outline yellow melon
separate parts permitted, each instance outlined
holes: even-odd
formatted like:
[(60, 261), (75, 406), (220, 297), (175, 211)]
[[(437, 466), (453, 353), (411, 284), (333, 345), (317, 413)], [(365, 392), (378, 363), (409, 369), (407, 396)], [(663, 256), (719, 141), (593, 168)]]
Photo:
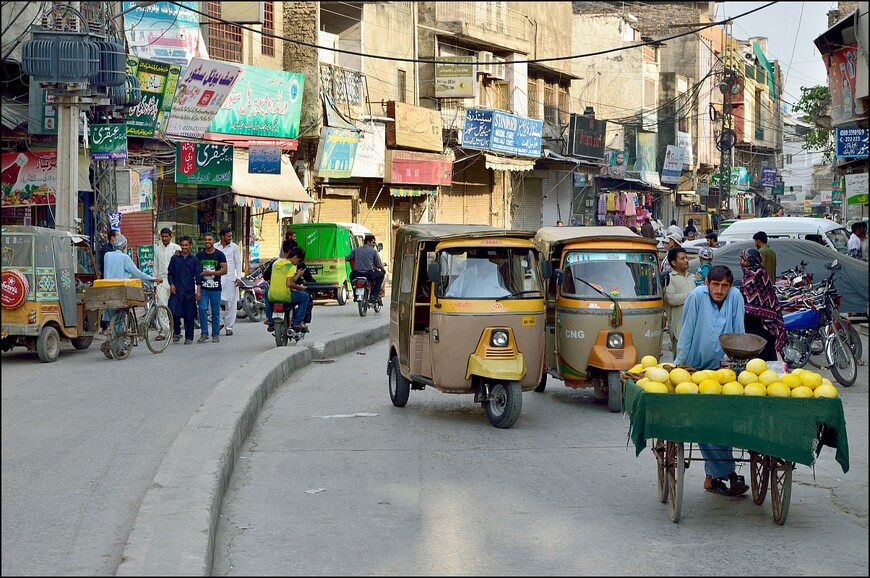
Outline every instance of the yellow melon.
[(760, 375), (767, 370), (767, 362), (759, 358), (755, 358), (746, 363), (746, 370), (756, 374), (756, 375)]
[(736, 381), (732, 381), (722, 385), (722, 395), (744, 395), (744, 386)]
[(804, 386), (800, 386), (791, 390), (791, 397), (800, 398), (809, 398), (813, 397), (813, 391), (811, 388)]
[(728, 368), (722, 368), (715, 371), (714, 377), (719, 383), (723, 385), (727, 383), (736, 381), (737, 377), (735, 373), (732, 369)]
[(811, 390), (817, 387), (822, 384), (822, 376), (815, 372), (809, 371), (805, 371), (799, 376), (803, 386), (810, 388)]
[(710, 379), (715, 379), (713, 371), (707, 370), (700, 370), (692, 374), (692, 381), (695, 383), (700, 385), (702, 381)]
[(646, 369), (645, 376), (651, 381), (655, 382), (666, 383), (669, 379), (669, 374), (667, 370), (661, 368), (655, 367), (650, 367)]
[(641, 364), (638, 364), (627, 370), (630, 373), (639, 373), (643, 372), (644, 368)]
[(838, 397), (838, 393), (837, 389), (833, 385), (827, 384), (822, 384), (816, 388), (813, 392), (813, 396), (816, 398), (834, 398)]
[(651, 381), (645, 385), (644, 390), (648, 393), (668, 393), (668, 387), (663, 383)]
[(803, 385), (801, 379), (800, 375), (789, 374), (785, 374), (780, 377), (780, 382), (788, 386), (792, 390)]
[(745, 385), (744, 390), (744, 396), (767, 396), (767, 388), (759, 383), (756, 382)]
[(687, 382), (692, 382), (691, 375), (687, 370), (680, 368), (675, 368), (670, 371), (669, 375), (669, 379), (671, 383), (676, 384), (681, 384)]
[(641, 365), (645, 368), (655, 366), (658, 362), (657, 358), (651, 355), (645, 355), (641, 360)]
[(699, 391), (698, 385), (690, 381), (686, 381), (677, 385), (675, 388), (675, 393), (680, 394), (697, 394)]
[(780, 378), (776, 371), (772, 370), (766, 370), (758, 375), (758, 381), (763, 385), (768, 386), (775, 382), (779, 382)]
[(767, 396), (772, 397), (790, 397), (791, 391), (789, 387), (777, 381), (767, 386)]
[(698, 386), (699, 394), (709, 394), (716, 395), (720, 394), (722, 389), (722, 385), (718, 383), (718, 381), (710, 379), (702, 381)]
[(749, 384), (758, 382), (758, 376), (751, 372), (744, 370), (739, 375), (737, 378), (738, 382), (745, 386)]

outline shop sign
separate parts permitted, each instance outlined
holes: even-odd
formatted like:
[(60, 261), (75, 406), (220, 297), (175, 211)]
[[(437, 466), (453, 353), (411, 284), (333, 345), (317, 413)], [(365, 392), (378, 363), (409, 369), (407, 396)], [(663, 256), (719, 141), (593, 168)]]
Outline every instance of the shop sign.
[(2, 206), (41, 205), (54, 205), (57, 191), (57, 151), (39, 152), (3, 153), (0, 162), (2, 169)]
[[(747, 167), (731, 167), (730, 178), (730, 191), (745, 191), (750, 189), (750, 176), (746, 168)], [(718, 170), (710, 176), (710, 187), (714, 187), (721, 190), (723, 188), (720, 186), (721, 176), (721, 170)]]
[(836, 154), (837, 158), (868, 158), (868, 134), (870, 134), (870, 129), (860, 128), (856, 126), (848, 127), (836, 128)]
[(267, 146), (253, 145), (249, 147), (248, 168), (248, 173), (261, 174), (281, 174), (281, 146)]
[(661, 182), (669, 184), (679, 184), (681, 175), (683, 163), (682, 157), (683, 155), (683, 149), (674, 145), (667, 145), (661, 177)]
[(608, 149), (605, 153), (603, 161), (600, 170), (600, 175), (615, 178), (623, 178), (627, 169), (628, 151)]
[(192, 10), (199, 9), (199, 1), (183, 1), (179, 2), (123, 2), (124, 18), (126, 37), (131, 55), (154, 59), (180, 66), (186, 66), (193, 57), (208, 58), (207, 48), (201, 33), (198, 14)]
[(844, 177), (845, 182), (846, 200), (847, 204), (851, 205), (858, 204), (868, 204), (868, 191), (870, 191), (868, 180), (868, 173), (857, 173), (855, 174), (849, 174)]
[(127, 158), (127, 130), (125, 122), (120, 124), (102, 124), (90, 125), (90, 134), (91, 156), (91, 160), (115, 160)]
[(474, 98), (477, 84), (474, 66), (474, 56), (449, 56), (435, 58), (435, 98)]
[(448, 186), (452, 185), (452, 157), (447, 155), (396, 150), (389, 149), (386, 154), (384, 182), (395, 184), (441, 185)]
[(26, 300), (29, 290), (29, 283), (26, 276), (18, 271), (13, 269), (4, 269), (2, 272), (2, 281), (0, 281), (0, 285), (2, 285), (2, 307), (9, 309), (15, 309), (21, 306)]
[(131, 170), (131, 204), (130, 208), (134, 211), (141, 211), (153, 209), (154, 190), (155, 175), (156, 169), (152, 167), (138, 167), (134, 170)]
[(208, 144), (188, 142), (176, 142), (176, 184), (231, 186), (233, 174), (233, 145)]
[(228, 96), (241, 72), (239, 65), (193, 58), (180, 80), (174, 96), (166, 130), (167, 135), (191, 138), (201, 138)]
[(777, 174), (777, 170), (776, 167), (761, 167), (761, 185), (767, 187), (775, 187), (777, 182), (776, 178)]
[(691, 133), (685, 132), (677, 131), (677, 146), (683, 149), (683, 170), (691, 170), (693, 163), (693, 154)]
[(327, 127), (322, 127), (315, 164), (315, 175), (322, 178), (351, 178), (359, 138), (358, 133), (350, 130)]
[(469, 108), (466, 112), (465, 125), (462, 144), (463, 148), (487, 150), (520, 156), (539, 157), (541, 153), (541, 141), (543, 125), (543, 120), (530, 119), (496, 110)]
[(358, 145), (352, 170), (352, 177), (361, 178), (372, 178), (383, 179), (385, 167), (385, 140), (386, 128), (383, 123), (367, 123), (360, 129)]
[(167, 63), (143, 59), (133, 56), (127, 56), (126, 74), (139, 78), (142, 101), (133, 108), (128, 109), (127, 117), (127, 134), (139, 137), (154, 137), (164, 112), (164, 99), (168, 93), (170, 98), (172, 94), (166, 92), (171, 68), (177, 80), (177, 76), (180, 72), (180, 67), (171, 65)]
[(155, 259), (154, 250), (154, 245), (140, 245), (137, 247), (138, 267), (143, 273), (150, 275), (154, 274)]
[(223, 103), (207, 130), (211, 133), (216, 133), (293, 139), (298, 136), (301, 116), (304, 76), (300, 74), (239, 64), (241, 71), (229, 95)]
[(111, 212), (107, 212), (107, 216), (109, 223), (109, 228), (120, 231), (122, 219), (122, 214), (119, 212), (109, 211)]
[(856, 91), (856, 68), (858, 60), (857, 45), (853, 44), (831, 53), (829, 60), (828, 77), (832, 107), (832, 125), (837, 126), (862, 118), (866, 118), (867, 112), (855, 97)]
[(568, 156), (603, 159), (605, 151), (604, 143), (606, 128), (606, 121), (595, 120), (594, 118), (576, 114), (572, 114), (570, 118), (568, 140)]
[(388, 100), (387, 105), (387, 116), (395, 120), (387, 123), (387, 146), (395, 148), (419, 150), (434, 152), (443, 152), (443, 140), (442, 131), (443, 123), (440, 111)]
[(808, 215), (812, 214), (812, 199), (810, 198), (805, 198), (804, 200), (803, 209), (803, 214)]

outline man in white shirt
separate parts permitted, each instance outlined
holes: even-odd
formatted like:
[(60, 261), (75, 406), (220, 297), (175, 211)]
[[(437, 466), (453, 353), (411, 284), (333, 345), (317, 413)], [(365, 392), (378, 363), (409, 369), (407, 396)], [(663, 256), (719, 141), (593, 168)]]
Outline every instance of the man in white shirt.
[(847, 255), (866, 261), (868, 260), (868, 256), (865, 250), (866, 242), (866, 224), (862, 221), (852, 223), (851, 228), (852, 233), (848, 241), (847, 248)]
[(493, 299), (506, 296), (511, 293), (504, 287), (498, 270), (498, 266), (487, 258), (470, 258), (466, 259), (466, 267), (448, 287), (445, 297), (456, 298), (486, 298)]
[(236, 319), (240, 280), (242, 273), (240, 249), (237, 244), (232, 241), (233, 233), (232, 228), (225, 227), (220, 230), (220, 242), (214, 247), (224, 253), (227, 263), (227, 273), (222, 277), (221, 286), (221, 314), (227, 337), (233, 335), (233, 329)]
[(680, 242), (682, 241), (683, 237), (683, 231), (677, 224), (676, 220), (672, 219), (669, 227), (667, 228), (666, 233), (668, 235), (673, 235), (677, 237)]
[[(160, 232), (160, 240), (162, 241), (155, 246), (154, 255), (155, 263), (154, 267), (156, 276), (163, 279), (168, 278), (168, 269), (169, 263), (172, 257), (180, 253), (181, 249), (179, 245), (171, 241), (172, 233), (171, 228), (163, 227)], [(157, 304), (168, 306), (168, 302), (170, 297), (170, 289), (168, 283), (164, 283), (157, 286), (156, 291)]]

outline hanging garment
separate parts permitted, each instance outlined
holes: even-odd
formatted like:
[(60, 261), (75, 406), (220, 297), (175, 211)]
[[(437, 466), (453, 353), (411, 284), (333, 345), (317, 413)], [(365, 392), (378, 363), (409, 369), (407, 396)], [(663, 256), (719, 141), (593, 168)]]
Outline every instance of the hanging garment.
[(611, 193), (607, 193), (606, 199), (606, 210), (609, 212), (613, 212), (617, 210), (617, 193), (609, 192)]
[(633, 193), (627, 194), (625, 210), (625, 215), (629, 217), (633, 217), (637, 215), (636, 206), (636, 195)]

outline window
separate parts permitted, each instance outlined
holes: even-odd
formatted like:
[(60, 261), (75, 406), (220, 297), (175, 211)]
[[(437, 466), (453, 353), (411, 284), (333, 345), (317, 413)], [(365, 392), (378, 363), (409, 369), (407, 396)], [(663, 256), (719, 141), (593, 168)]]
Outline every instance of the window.
[[(263, 31), (274, 34), (275, 30), (274, 21), (274, 1), (266, 1), (264, 4), (264, 14)], [(261, 34), (261, 54), (268, 56), (275, 56), (275, 39)]]
[(763, 132), (762, 119), (762, 91), (756, 88), (755, 93), (754, 111), (753, 118), (756, 135), (759, 131)]
[(493, 93), (492, 106), (493, 108), (507, 111), (510, 109), (509, 105), (510, 83), (501, 81), (494, 81), (491, 83), (492, 95)]
[[(208, 49), (210, 57), (215, 59), (241, 63), (242, 59), (242, 39), (241, 28), (236, 25), (226, 24), (211, 20), (208, 29)], [(221, 18), (221, 2), (211, 0), (208, 4), (208, 15)]]
[(539, 119), (538, 109), (539, 101), (538, 88), (536, 80), (529, 79), (527, 84), (528, 88), (528, 117), (532, 119)]
[(402, 70), (397, 70), (397, 102), (406, 102), (406, 94), (407, 84), (406, 71)]
[(547, 123), (554, 124), (558, 124), (558, 97), (557, 88), (550, 84), (546, 84), (544, 90), (544, 119)]
[(568, 125), (570, 118), (570, 114), (569, 97), (567, 88), (561, 87), (559, 89), (559, 100), (558, 105), (561, 125)]
[(791, 154), (787, 154), (786, 157), (786, 164), (792, 164), (793, 162), (793, 155)]
[(602, 298), (600, 290), (616, 299), (626, 299), (630, 300), (657, 297), (661, 294), (658, 284), (658, 271), (655, 253), (612, 251), (573, 251), (566, 254), (561, 291), (562, 295), (578, 298), (589, 298), (598, 299)]
[(539, 274), (539, 263), (535, 253), (526, 249), (499, 248), (483, 249), (472, 249), (456, 248), (438, 252), (438, 259), (441, 269), (441, 277), (436, 287), (437, 297), (458, 298), (473, 298), (494, 299), (510, 295), (515, 299), (540, 299), (543, 294), (543, 284)]

